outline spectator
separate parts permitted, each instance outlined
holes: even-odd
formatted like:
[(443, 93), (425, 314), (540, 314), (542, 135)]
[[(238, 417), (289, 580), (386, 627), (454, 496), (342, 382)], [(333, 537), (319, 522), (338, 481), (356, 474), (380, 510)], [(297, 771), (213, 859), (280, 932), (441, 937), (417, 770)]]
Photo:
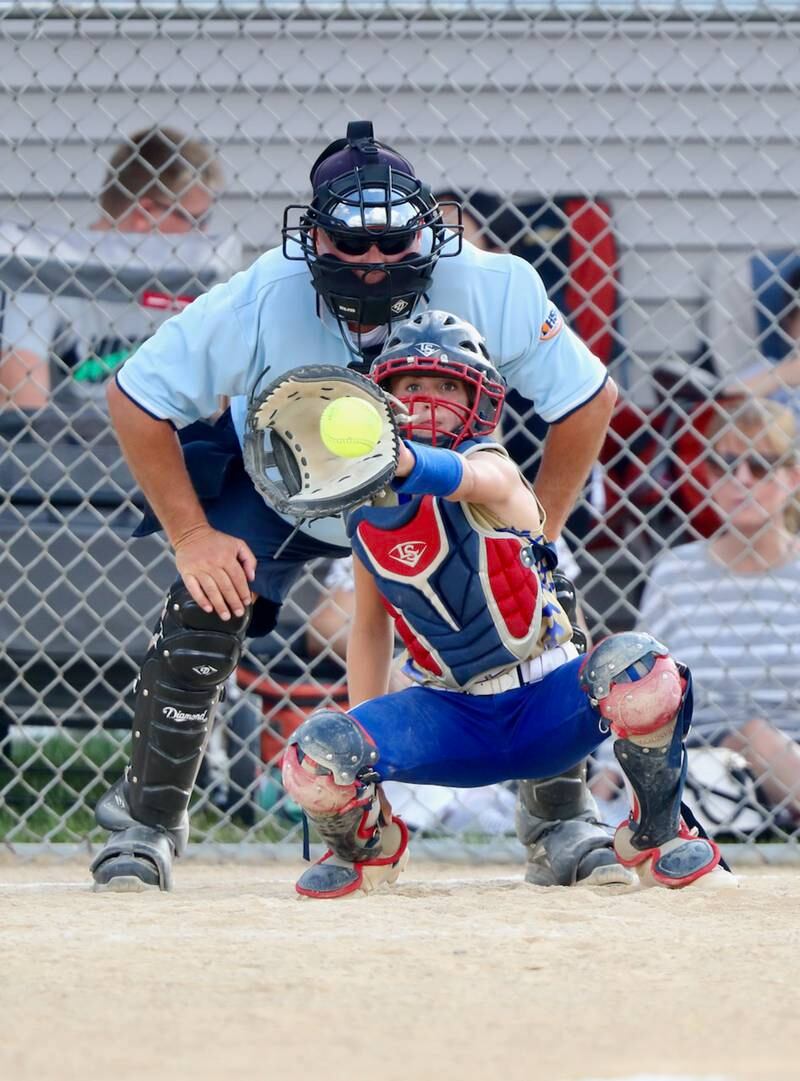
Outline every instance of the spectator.
[[(104, 263), (93, 291), (67, 272), (55, 295), (44, 290), (24, 291), (7, 298), (3, 321), (3, 354), (0, 364), (0, 407), (14, 405), (20, 410), (33, 411), (49, 404), (54, 390), (61, 406), (73, 414), (76, 402), (104, 399), (103, 383), (157, 326), (203, 290), (184, 288), (171, 295), (166, 292), (163, 268), (172, 266), (172, 278), (191, 284), (200, 268), (190, 259), (208, 257), (211, 249), (207, 242), (202, 253), (183, 248), (187, 255), (179, 257), (175, 240), (144, 246), (142, 234), (196, 234), (205, 229), (223, 176), (212, 149), (170, 128), (152, 128), (135, 133), (118, 146), (110, 160), (99, 200), (100, 215), (91, 228), (92, 237), (78, 234), (51, 240), (50, 263), (58, 261), (60, 246), (73, 254), (83, 249), (86, 259)], [(106, 297), (108, 281), (136, 255), (150, 262), (150, 284), (137, 295), (129, 290)]]
[[(765, 821), (800, 820), (800, 704), (797, 698), (797, 677), (800, 670), (800, 544), (793, 530), (794, 501), (800, 482), (795, 419), (787, 408), (770, 401), (749, 398), (718, 406), (708, 432), (710, 498), (723, 523), (711, 538), (675, 547), (657, 559), (643, 597), (640, 621), (657, 639), (669, 641), (676, 657), (690, 667), (695, 677), (694, 743), (713, 748), (697, 755), (700, 768), (695, 779), (700, 811), (713, 829), (748, 829), (755, 824), (736, 766), (744, 765), (758, 784), (759, 798), (771, 810)], [(606, 777), (593, 783), (596, 796), (609, 796)], [(710, 759), (716, 758), (716, 776), (709, 773)], [(720, 820), (726, 793), (728, 813)], [(694, 771), (689, 753), (690, 783)], [(702, 792), (709, 783), (716, 792)]]
[[(3, 352), (0, 361), (0, 465), (8, 498), (0, 529), (0, 546), (9, 553), (24, 544), (30, 566), (66, 564), (35, 604), (19, 585), (19, 564), (12, 557), (0, 560), (0, 633), (13, 666), (33, 682), (33, 672), (65, 671), (72, 666), (78, 645), (104, 677), (60, 681), (47, 674), (40, 715), (49, 720), (64, 711), (93, 723), (99, 713), (108, 718), (107, 690), (128, 683), (129, 654), (144, 652), (147, 639), (131, 637), (127, 613), (151, 602), (148, 582), (136, 581), (136, 570), (120, 570), (118, 556), (131, 528), (127, 503), (134, 486), (111, 432), (105, 400), (105, 380), (158, 326), (221, 277), (226, 277), (240, 264), (238, 240), (207, 236), (205, 230), (223, 174), (212, 149), (170, 128), (150, 128), (127, 137), (112, 153), (99, 197), (99, 213), (91, 228), (67, 233), (0, 223), (0, 305)], [(147, 569), (151, 579), (166, 589), (173, 574), (171, 563), (153, 558)], [(233, 707), (225, 716), (233, 715), (242, 731), (244, 709)], [(98, 529), (98, 507), (113, 509)], [(0, 712), (0, 745), (9, 716)], [(98, 581), (98, 565), (113, 567)], [(233, 726), (241, 747), (249, 745)]]
[(783, 338), (790, 343), (788, 355), (777, 363), (764, 363), (749, 372), (744, 372), (737, 382), (738, 386), (753, 395), (771, 398), (786, 404), (800, 417), (800, 266), (788, 277), (786, 285), (789, 301), (780, 318), (779, 329)]

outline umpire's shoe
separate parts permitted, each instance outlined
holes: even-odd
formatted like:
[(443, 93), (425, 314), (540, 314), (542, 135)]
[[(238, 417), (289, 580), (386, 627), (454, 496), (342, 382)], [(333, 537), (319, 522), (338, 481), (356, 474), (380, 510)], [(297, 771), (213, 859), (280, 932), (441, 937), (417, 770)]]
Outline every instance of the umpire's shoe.
[(134, 892), (155, 888), (166, 891), (172, 889), (172, 863), (175, 855), (179, 855), (185, 850), (189, 832), (188, 815), (178, 829), (171, 830), (141, 824), (132, 817), (125, 792), (125, 781), (121, 778), (98, 802), (95, 812), (98, 824), (111, 831), (111, 835), (91, 865), (95, 891)]
[(535, 781), (520, 781), (516, 821), (517, 835), (528, 851), (525, 881), (537, 886), (608, 885), (638, 886), (638, 875), (618, 861), (614, 850), (612, 831), (598, 822), (596, 805), (586, 785), (586, 766), (582, 763), (565, 773), (552, 778)]

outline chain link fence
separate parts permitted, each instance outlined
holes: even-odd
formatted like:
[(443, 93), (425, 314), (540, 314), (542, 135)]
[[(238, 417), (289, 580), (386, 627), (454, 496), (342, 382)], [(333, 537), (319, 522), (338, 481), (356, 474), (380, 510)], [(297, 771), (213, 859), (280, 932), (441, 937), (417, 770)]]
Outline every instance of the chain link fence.
[[(371, 118), (379, 138), (402, 151), (434, 188), (465, 203), (468, 235), (485, 247), (512, 251), (537, 266), (554, 300), (610, 369), (622, 392), (603, 455), (567, 531), (588, 626), (595, 639), (649, 617), (695, 670), (698, 716), (690, 784), (702, 819), (725, 840), (790, 842), (794, 852), (800, 820), (800, 697), (800, 555), (780, 516), (798, 480), (790, 468), (791, 421), (776, 413), (785, 443), (738, 435), (734, 408), (712, 453), (706, 436), (719, 402), (747, 385), (795, 410), (800, 378), (790, 367), (800, 328), (795, 318), (800, 260), (800, 15), (784, 3), (329, 3), (144, 3), (4, 4), (0, 10), (0, 83), (4, 99), (0, 151), (0, 286), (2, 302), (0, 569), (0, 834), (10, 847), (97, 841), (93, 802), (126, 763), (134, 677), (174, 570), (160, 538), (130, 542), (141, 499), (122, 461), (105, 414), (103, 383), (163, 319), (279, 241), (283, 206), (307, 198), (309, 165), (351, 119)], [(252, 642), (220, 712), (203, 767), (192, 818), (195, 841), (298, 843), (299, 815), (280, 789), (278, 764), (286, 736), (316, 704), (347, 700), (341, 651), (351, 596), (346, 567), (310, 566), (269, 638)], [(513, 851), (513, 786), (470, 792), (407, 789), (393, 799), (422, 837), (464, 849), (491, 838), (490, 852)], [(513, 398), (504, 433), (511, 451), (532, 472), (544, 428), (527, 401)], [(726, 468), (751, 502), (781, 474), (782, 486), (757, 530), (717, 496)], [(165, 133), (180, 166), (175, 177), (152, 163), (134, 184), (129, 173), (153, 128)], [(610, 822), (624, 815), (611, 759), (601, 757), (592, 770), (595, 792)]]

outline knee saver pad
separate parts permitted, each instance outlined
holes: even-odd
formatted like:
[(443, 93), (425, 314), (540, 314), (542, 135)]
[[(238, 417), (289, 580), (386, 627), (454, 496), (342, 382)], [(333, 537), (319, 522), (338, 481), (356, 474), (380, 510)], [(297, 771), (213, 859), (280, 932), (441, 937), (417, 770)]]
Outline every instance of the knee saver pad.
[(282, 767), (282, 778), (285, 789), (311, 816), (343, 814), (356, 800), (364, 783), (377, 779), (374, 768), (379, 756), (374, 741), (350, 714), (328, 709), (317, 711), (295, 730), (284, 753)]
[(161, 632), (150, 652), (163, 662), (180, 685), (193, 689), (215, 688), (222, 684), (237, 667), (252, 612), (252, 606), (248, 605), (242, 618), (234, 616), (224, 622), (215, 611), (207, 613), (201, 608), (183, 584), (175, 584), (169, 593), (161, 625)]
[(624, 632), (605, 639), (587, 655), (580, 672), (581, 685), (616, 735), (622, 738), (649, 735), (673, 722), (680, 711), (686, 684), (676, 664), (663, 645), (649, 635), (633, 632)]

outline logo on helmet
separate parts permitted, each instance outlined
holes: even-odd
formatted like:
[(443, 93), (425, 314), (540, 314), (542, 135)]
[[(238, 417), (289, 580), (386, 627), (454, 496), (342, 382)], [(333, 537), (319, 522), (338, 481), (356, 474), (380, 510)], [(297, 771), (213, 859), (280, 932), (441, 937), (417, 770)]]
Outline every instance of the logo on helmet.
[(422, 541), (411, 541), (399, 543), (389, 550), (389, 556), (403, 564), (412, 568), (417, 565), (428, 547), (427, 543)]
[(396, 315), (400, 314), (405, 311), (408, 307), (408, 301), (404, 299), (400, 299), (391, 304), (391, 309), (392, 313)]
[(420, 354), (426, 357), (430, 357), (439, 352), (441, 347), (434, 343), (427, 343), (427, 342), (419, 345), (418, 349)]

